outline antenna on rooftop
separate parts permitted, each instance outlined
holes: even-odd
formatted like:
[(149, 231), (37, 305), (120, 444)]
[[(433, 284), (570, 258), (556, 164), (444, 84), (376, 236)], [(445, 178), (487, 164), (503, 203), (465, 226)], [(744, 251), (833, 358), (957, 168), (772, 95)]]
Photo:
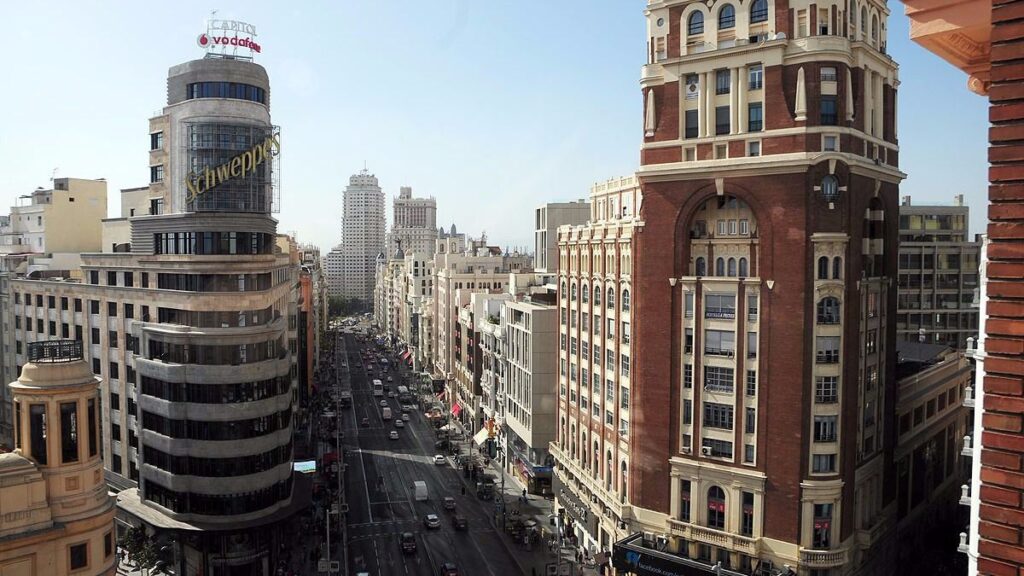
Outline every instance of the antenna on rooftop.
[(55, 178), (55, 176), (58, 170), (58, 167), (56, 167), (52, 170), (51, 174), (50, 181), (53, 182)]

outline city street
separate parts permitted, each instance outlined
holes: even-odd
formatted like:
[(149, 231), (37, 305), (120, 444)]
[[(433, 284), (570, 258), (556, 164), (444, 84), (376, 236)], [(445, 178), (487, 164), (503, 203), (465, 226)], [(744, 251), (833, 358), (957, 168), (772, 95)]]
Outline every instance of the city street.
[[(494, 504), (490, 501), (479, 500), (449, 459), (442, 465), (435, 465), (433, 455), (444, 451), (434, 449), (435, 437), (433, 428), (417, 407), (409, 411), (410, 419), (403, 428), (395, 428), (394, 420), (401, 417), (401, 408), (396, 398), (385, 398), (394, 416), (386, 423), (382, 418), (381, 397), (372, 397), (371, 382), (363, 366), (360, 344), (348, 333), (346, 340), (353, 406), (342, 413), (344, 436), (349, 563), (350, 574), (392, 575), (407, 574), (438, 575), (444, 562), (454, 563), (460, 574), (503, 576), (532, 573), (530, 566), (522, 567), (510, 552), (493, 522)], [(404, 554), (400, 546), (401, 532), (413, 532), (418, 547), (415, 553)], [(428, 499), (416, 502), (413, 484), (416, 480), (426, 482)], [(450, 521), (456, 512), (468, 519), (468, 531), (456, 531)], [(432, 512), (441, 519), (439, 528), (425, 528), (424, 517)], [(442, 504), (445, 495), (456, 499), (456, 511), (445, 511)], [(399, 371), (392, 371), (395, 381), (390, 388), (393, 392), (401, 380)], [(399, 440), (387, 437), (392, 430), (398, 430)], [(368, 418), (369, 427), (359, 426), (363, 418)]]

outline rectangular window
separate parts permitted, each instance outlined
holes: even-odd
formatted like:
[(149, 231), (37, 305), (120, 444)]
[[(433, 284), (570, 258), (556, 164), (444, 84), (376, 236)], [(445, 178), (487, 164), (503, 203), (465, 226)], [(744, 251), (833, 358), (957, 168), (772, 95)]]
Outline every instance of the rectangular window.
[(95, 300), (91, 300), (89, 301), (90, 305), (90, 314), (99, 314), (100, 308), (99, 303), (100, 302)]
[(838, 377), (834, 376), (818, 376), (815, 381), (815, 402), (819, 404), (828, 404), (838, 402)]
[(757, 379), (755, 370), (746, 370), (746, 377), (745, 394), (748, 396), (755, 396), (757, 387), (756, 385)]
[(837, 125), (838, 121), (837, 104), (835, 96), (822, 96), (820, 102), (820, 125)]
[(754, 463), (755, 459), (755, 446), (747, 443), (744, 447), (744, 463)]
[(629, 406), (629, 388), (624, 386), (620, 388), (620, 398), (621, 408), (628, 410)]
[(744, 432), (748, 434), (752, 434), (756, 432), (756, 412), (755, 408), (747, 407), (745, 413), (745, 428)]
[(734, 421), (734, 409), (732, 405), (704, 402), (703, 423), (706, 427), (732, 430)]
[(78, 435), (77, 406), (77, 402), (66, 402), (60, 404), (61, 424), (61, 445), (62, 463), (78, 462)]
[(713, 330), (705, 330), (705, 354), (710, 355), (732, 357), (735, 352), (735, 333), (731, 331)]
[(29, 412), (30, 426), (31, 457), (38, 463), (42, 465), (47, 465), (47, 426), (45, 408), (45, 404), (30, 404)]
[(164, 179), (164, 165), (156, 165), (150, 167), (151, 173), (151, 178), (150, 182), (153, 183), (162, 182)]
[(867, 331), (865, 342), (865, 353), (870, 354), (877, 352), (877, 329), (872, 329)]
[(757, 341), (757, 332), (748, 332), (747, 345), (747, 358), (753, 359), (757, 357), (757, 352), (758, 348)]
[(834, 152), (839, 151), (838, 142), (838, 135), (823, 135), (822, 146), (823, 151), (830, 151)]
[(718, 95), (729, 94), (730, 90), (731, 76), (730, 70), (726, 69), (716, 71), (716, 94)]
[(150, 150), (161, 150), (163, 147), (163, 132), (150, 133), (151, 140), (150, 144), (151, 146)]
[(747, 492), (742, 492), (742, 511), (740, 531), (741, 535), (748, 536), (752, 536), (753, 532), (754, 518), (754, 497), (753, 493)]
[(732, 393), (734, 386), (734, 370), (731, 368), (711, 366), (704, 367), (704, 390), (711, 392)]
[(94, 285), (98, 285), (99, 283), (99, 272), (94, 270), (89, 272), (89, 279), (90, 279), (89, 283)]
[(83, 569), (88, 567), (88, 542), (83, 543), (70, 546), (69, 551), (69, 565), (71, 570)]
[(44, 321), (41, 319), (37, 319), (36, 322), (36, 332), (40, 334), (44, 334)]
[(730, 111), (729, 106), (719, 106), (715, 108), (715, 117), (716, 121), (715, 132), (716, 135), (728, 135), (730, 132), (731, 121), (730, 123)]
[(687, 363), (684, 367), (684, 389), (691, 389), (693, 386), (693, 366)]
[(812, 471), (815, 473), (830, 473), (835, 471), (836, 454), (814, 454), (812, 460)]
[(89, 449), (89, 453), (90, 457), (97, 454), (98, 447), (97, 443), (98, 435), (96, 405), (95, 399), (89, 399), (87, 403), (87, 409), (88, 413), (87, 417)]
[(630, 343), (630, 323), (623, 320), (621, 328), (621, 333), (622, 341), (625, 345)]
[(836, 336), (818, 336), (816, 339), (816, 363), (830, 364), (839, 362), (840, 346), (840, 337)]
[(621, 374), (628, 377), (630, 372), (630, 360), (628, 356), (622, 353), (621, 358)]
[(688, 480), (681, 480), (681, 520), (684, 522), (690, 522), (691, 514), (691, 482)]
[(706, 438), (702, 439), (702, 450), (706, 456), (725, 458), (731, 459), (733, 456), (733, 446), (731, 442)]
[(735, 318), (735, 295), (731, 294), (709, 294), (706, 296), (705, 311), (705, 317), (712, 319), (728, 319), (730, 320)]
[(748, 141), (747, 146), (747, 157), (759, 157), (761, 154), (761, 141)]
[(688, 399), (684, 399), (683, 414), (683, 424), (688, 425), (692, 424), (692, 400)]
[(763, 66), (759, 64), (749, 66), (748, 71), (748, 78), (749, 90), (759, 90), (763, 88)]
[(694, 312), (694, 294), (691, 292), (686, 292), (684, 300), (685, 300), (685, 317), (692, 317)]
[(763, 130), (763, 104), (759, 102), (748, 104), (748, 131), (753, 132), (758, 132)]
[(837, 416), (833, 415), (825, 416), (814, 416), (814, 442), (832, 442), (836, 441), (837, 420)]
[(104, 554), (105, 558), (109, 558), (113, 553), (114, 548), (113, 541), (113, 532), (107, 532), (104, 536)]
[(687, 139), (697, 138), (699, 135), (699, 116), (698, 118), (699, 111), (695, 109), (691, 110), (686, 110), (684, 119), (685, 121), (685, 130), (684, 137)]
[(812, 546), (816, 549), (827, 549), (831, 547), (831, 537), (832, 503), (826, 504), (815, 504), (813, 510), (813, 537)]
[(117, 272), (109, 271), (111, 272), (107, 272), (107, 286), (117, 286)]
[(118, 333), (112, 330), (108, 332), (108, 342), (110, 348), (118, 348)]
[(694, 336), (694, 332), (692, 328), (686, 328), (684, 335), (684, 354), (691, 354), (693, 351)]

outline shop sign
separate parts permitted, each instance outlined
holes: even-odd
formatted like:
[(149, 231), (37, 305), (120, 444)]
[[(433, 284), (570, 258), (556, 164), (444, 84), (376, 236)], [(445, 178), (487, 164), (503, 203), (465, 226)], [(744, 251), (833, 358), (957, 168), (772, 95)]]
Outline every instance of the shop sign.
[(596, 537), (598, 526), (598, 518), (582, 500), (572, 491), (570, 487), (562, 483), (560, 477), (556, 474), (552, 474), (552, 489), (560, 504), (576, 522), (580, 523), (592, 537)]
[(209, 53), (220, 54), (230, 54), (236, 56), (239, 49), (247, 50), (249, 59), (256, 53), (261, 53), (261, 46), (254, 40), (257, 35), (255, 26), (244, 22), (231, 20), (212, 19), (207, 21), (207, 31), (198, 35), (197, 44)]
[(224, 182), (232, 179), (246, 176), (253, 172), (273, 155), (280, 153), (280, 145), (279, 134), (274, 133), (262, 142), (222, 164), (213, 168), (205, 167), (201, 173), (190, 172), (185, 179), (185, 184), (188, 190), (188, 202), (193, 201), (199, 196), (214, 188)]

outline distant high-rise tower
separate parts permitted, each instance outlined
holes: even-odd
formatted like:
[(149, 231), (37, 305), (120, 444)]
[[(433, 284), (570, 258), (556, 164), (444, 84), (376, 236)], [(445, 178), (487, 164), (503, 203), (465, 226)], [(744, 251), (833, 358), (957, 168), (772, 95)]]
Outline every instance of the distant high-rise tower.
[(369, 302), (373, 292), (375, 259), (385, 248), (385, 214), (384, 195), (375, 176), (364, 169), (360, 173), (350, 177), (349, 185), (344, 192), (342, 226), (343, 278), (341, 296), (357, 299)]
[(425, 198), (412, 198), (412, 188), (403, 186), (398, 197), (393, 200), (393, 221), (386, 254), (393, 255), (400, 246), (405, 253), (415, 253), (427, 255), (433, 255), (438, 234), (436, 227), (436, 201), (433, 197)]

